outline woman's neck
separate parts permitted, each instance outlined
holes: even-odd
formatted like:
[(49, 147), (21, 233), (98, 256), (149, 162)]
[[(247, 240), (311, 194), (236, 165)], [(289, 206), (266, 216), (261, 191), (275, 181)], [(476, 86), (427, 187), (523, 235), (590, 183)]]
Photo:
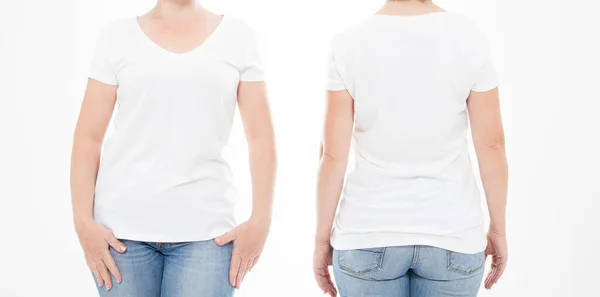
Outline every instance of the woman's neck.
[(184, 18), (187, 16), (192, 16), (196, 15), (200, 11), (202, 12), (206, 10), (195, 0), (158, 0), (156, 6), (148, 13), (154, 18), (161, 18), (165, 19), (174, 18)]
[(395, 15), (418, 15), (430, 13), (435, 12), (440, 12), (444, 10), (436, 5), (431, 1), (409, 0), (402, 1), (387, 1), (381, 9), (377, 12), (378, 14)]

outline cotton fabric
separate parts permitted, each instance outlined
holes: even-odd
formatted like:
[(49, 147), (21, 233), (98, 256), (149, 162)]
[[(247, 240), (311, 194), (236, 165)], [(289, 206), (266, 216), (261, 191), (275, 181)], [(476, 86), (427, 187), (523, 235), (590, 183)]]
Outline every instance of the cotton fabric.
[(485, 35), (466, 17), (457, 13), (441, 12), (417, 16), (401, 16), (375, 15), (334, 37), (328, 68), (327, 91), (348, 91), (354, 100), (355, 126), (353, 133), (353, 146), (355, 154), (354, 169), (347, 178), (339, 211), (335, 221), (331, 243), (336, 249), (343, 250), (378, 247), (412, 245), (427, 245), (464, 253), (475, 253), (484, 251), (486, 244), (480, 195), (473, 172), (467, 145), (468, 122), (466, 101), (471, 91), (484, 92), (497, 87), (496, 74)]
[(112, 85), (118, 85), (117, 94), (118, 110), (113, 120), (115, 131), (105, 142), (95, 190), (94, 216), (96, 221), (111, 229), (117, 238), (153, 242), (182, 242), (207, 240), (223, 234), (235, 226), (234, 209), (236, 191), (229, 167), (221, 152), (227, 143), (236, 105), (239, 81), (264, 81), (264, 76), (253, 32), (243, 21), (225, 15), (217, 28), (202, 45), (188, 52), (180, 54), (171, 52), (154, 43), (140, 28), (136, 17), (117, 21), (107, 26), (100, 35), (89, 73), (90, 78)]

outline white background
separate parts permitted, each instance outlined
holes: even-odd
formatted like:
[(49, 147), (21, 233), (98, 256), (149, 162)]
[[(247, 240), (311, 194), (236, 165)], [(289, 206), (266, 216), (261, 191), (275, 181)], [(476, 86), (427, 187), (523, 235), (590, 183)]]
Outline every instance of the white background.
[[(521, 0), (446, 0), (436, 2), (445, 9), (468, 13), (490, 37), (501, 80), (502, 109), (506, 131), (510, 173), (508, 220), (510, 260), (506, 274), (491, 292), (482, 292), (480, 296), (597, 296), (600, 261), (598, 256), (600, 176), (599, 57), (600, 20), (597, 16), (597, 1)], [(48, 0), (12, 1), (0, 0), (0, 296), (57, 296), (68, 297), (95, 296), (94, 283), (87, 269), (72, 226), (68, 177), (72, 135), (85, 85), (87, 68), (98, 32), (110, 20), (142, 14), (153, 6), (153, 0), (136, 1)], [(331, 34), (373, 13), (384, 2), (372, 0), (206, 0), (201, 3), (215, 11), (244, 18), (258, 32), (268, 72), (270, 98), (276, 130), (280, 164), (272, 232), (259, 266), (248, 277), (237, 296), (321, 296), (311, 273), (314, 222), (314, 188), (324, 102), (323, 82), (325, 59)], [(250, 190), (245, 143), (238, 120), (227, 152), (240, 188), (240, 218), (247, 216), (250, 205)]]

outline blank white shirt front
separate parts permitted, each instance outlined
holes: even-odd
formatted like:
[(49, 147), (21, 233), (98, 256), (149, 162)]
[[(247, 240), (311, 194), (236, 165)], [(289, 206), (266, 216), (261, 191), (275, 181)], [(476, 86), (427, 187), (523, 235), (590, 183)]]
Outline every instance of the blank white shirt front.
[(489, 57), (486, 39), (470, 20), (460, 14), (442, 12), (416, 16), (398, 16), (376, 15), (335, 37), (330, 58), (327, 89), (333, 91), (347, 90), (354, 100), (355, 126), (353, 137), (356, 158), (354, 171), (347, 178), (340, 209), (335, 222), (331, 245), (338, 249), (351, 249), (388, 246), (413, 245), (429, 245), (459, 252), (472, 253), (483, 251), (486, 244), (480, 195), (476, 184), (468, 151), (466, 100), (471, 91), (486, 91), (497, 87), (495, 72)]
[(173, 242), (207, 240), (229, 231), (234, 225), (234, 204), (236, 193), (230, 169), (222, 156), (222, 151), (228, 140), (236, 104), (239, 81), (264, 81), (252, 31), (240, 20), (225, 15), (217, 28), (201, 46), (182, 54), (172, 53), (155, 44), (140, 28), (136, 18), (123, 19), (109, 25), (101, 32), (89, 77), (108, 84), (118, 85), (117, 94), (118, 111), (114, 119), (115, 132), (106, 141), (96, 183), (94, 214), (96, 220), (111, 229), (117, 238), (156, 242)]

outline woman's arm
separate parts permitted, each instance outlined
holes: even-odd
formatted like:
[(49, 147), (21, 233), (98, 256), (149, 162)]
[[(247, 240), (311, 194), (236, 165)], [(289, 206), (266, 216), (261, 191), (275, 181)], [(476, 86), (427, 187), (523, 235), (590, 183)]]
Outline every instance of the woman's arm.
[(335, 215), (344, 181), (347, 165), (354, 120), (353, 100), (347, 91), (328, 91), (328, 101), (326, 115), (324, 137), (322, 144), (322, 153), (318, 175), (317, 192), (317, 221), (316, 242), (328, 244)]
[(264, 82), (240, 82), (238, 90), (238, 105), (248, 143), (253, 197), (252, 213), (249, 220), (216, 239), (217, 244), (222, 245), (234, 241), (234, 249), (230, 269), (230, 284), (238, 289), (246, 274), (256, 263), (265, 244), (271, 220), (274, 187), (276, 168), (276, 157), (274, 135)]
[(479, 165), (480, 173), (490, 216), (490, 227), (488, 235), (488, 254), (493, 256), (493, 267), (486, 281), (486, 288), (491, 288), (496, 281), (500, 278), (506, 266), (507, 256), (506, 237), (506, 207), (508, 180), (508, 173), (505, 149), (505, 143), (500, 111), (498, 88), (484, 92), (471, 92), (467, 102), (473, 141)]
[(71, 164), (71, 190), (74, 220), (76, 224), (88, 222), (93, 220), (93, 210), (94, 190), (99, 164), (101, 147), (116, 101), (116, 86), (104, 84), (89, 78), (76, 128), (74, 134)]
[(479, 165), (481, 177), (489, 210), (490, 218), (490, 229), (497, 234), (504, 235), (506, 231), (505, 220), (508, 179), (508, 173), (506, 156), (505, 151), (505, 141), (500, 112), (498, 88), (485, 92), (472, 92), (467, 102), (473, 140), (474, 145)]
[(324, 137), (321, 148), (321, 157), (317, 188), (317, 226), (315, 242), (314, 265), (314, 274), (317, 282), (323, 292), (332, 296), (336, 296), (337, 292), (328, 270), (328, 266), (331, 265), (331, 252), (330, 239), (333, 222), (340, 197), (345, 176), (354, 121), (354, 113), (353, 100), (345, 89), (344, 91), (329, 91), (326, 115)]
[(266, 88), (264, 82), (240, 82), (238, 105), (248, 145), (251, 177), (253, 202), (252, 207), (252, 218), (270, 223), (273, 199), (276, 170), (276, 152), (273, 127), (269, 108), (267, 98)]
[(276, 170), (276, 153), (273, 128), (267, 98), (265, 84), (262, 82), (240, 82), (239, 91), (238, 105), (243, 124), (246, 137), (248, 144), (252, 185), (252, 194), (253, 198), (252, 213), (251, 218), (270, 223)]
[(95, 186), (99, 163), (102, 142), (116, 102), (116, 86), (105, 84), (92, 79), (89, 79), (74, 136), (71, 163), (71, 191), (74, 223), (81, 244), (83, 248), (89, 268), (95, 275), (100, 286), (106, 283), (106, 288), (110, 289), (112, 285), (109, 271), (114, 275), (116, 280), (120, 283), (121, 277), (107, 246), (112, 246), (116, 251), (124, 252), (124, 245), (115, 238), (110, 231), (95, 223), (93, 216), (93, 206)]

